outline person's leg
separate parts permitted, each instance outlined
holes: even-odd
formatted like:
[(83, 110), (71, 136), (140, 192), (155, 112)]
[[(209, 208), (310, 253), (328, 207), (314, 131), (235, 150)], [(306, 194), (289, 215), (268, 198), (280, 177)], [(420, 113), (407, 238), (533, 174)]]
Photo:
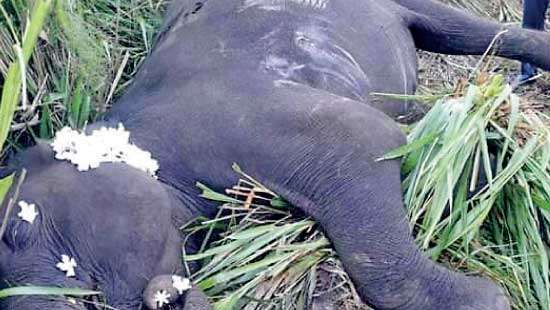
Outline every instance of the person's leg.
[[(549, 0), (524, 0), (523, 7), (524, 8), (523, 23), (522, 24), (523, 28), (538, 30), (544, 30), (545, 20), (545, 14), (548, 6)], [(521, 65), (521, 72), (517, 79), (519, 83), (523, 83), (531, 78), (536, 75), (536, 70), (534, 66), (524, 61)]]
[(524, 11), (523, 20), (523, 28), (539, 30), (544, 30), (545, 19), (546, 11), (550, 0), (524, 0), (523, 7)]

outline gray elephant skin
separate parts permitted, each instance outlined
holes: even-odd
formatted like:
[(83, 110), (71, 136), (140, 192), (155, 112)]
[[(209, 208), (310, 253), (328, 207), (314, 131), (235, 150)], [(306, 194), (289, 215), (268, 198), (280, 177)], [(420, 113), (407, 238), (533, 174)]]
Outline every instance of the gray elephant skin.
[[(143, 304), (156, 307), (142, 292), (163, 286), (158, 276), (182, 273), (180, 225), (199, 215), (213, 216), (217, 206), (198, 197), (197, 180), (220, 191), (238, 181), (230, 165), (237, 162), (241, 168), (316, 220), (330, 239), (363, 300), (376, 309), (403, 309), (504, 310), (510, 307), (502, 290), (489, 280), (453, 272), (430, 261), (414, 244), (402, 199), (399, 160), (375, 161), (379, 157), (406, 142), (396, 122), (414, 110), (414, 103), (386, 99), (375, 101), (368, 96), (373, 92), (414, 94), (417, 77), (416, 48), (447, 54), (482, 54), (505, 26), (468, 15), (432, 0), (173, 0), (154, 49), (141, 68), (130, 88), (103, 120), (88, 129), (124, 123), (136, 145), (151, 152), (160, 164), (157, 180), (136, 169), (120, 164), (107, 164), (87, 172), (79, 172), (68, 162), (55, 160), (52, 150), (45, 143), (34, 147), (13, 161), (13, 168), (26, 168), (27, 176), (21, 186), (19, 198), (36, 204), (40, 214), (32, 226), (12, 213), (0, 245), (0, 276), (3, 287), (32, 284), (101, 289), (110, 305), (118, 309), (139, 309)], [(548, 71), (550, 67), (550, 34), (510, 26), (500, 37), (495, 48), (496, 55), (530, 63)], [(73, 304), (61, 299), (27, 296), (4, 299), (0, 305), (3, 310), (87, 309), (85, 305)], [(203, 294), (194, 289), (172, 307), (187, 309), (209, 309)], [(75, 277), (68, 278), (55, 267), (61, 254), (71, 255), (78, 263)], [(190, 240), (189, 252), (199, 240)]]

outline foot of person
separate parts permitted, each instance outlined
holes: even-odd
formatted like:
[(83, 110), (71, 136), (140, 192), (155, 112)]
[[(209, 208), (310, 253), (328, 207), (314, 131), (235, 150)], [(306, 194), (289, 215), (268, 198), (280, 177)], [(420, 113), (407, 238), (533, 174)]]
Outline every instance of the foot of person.
[(527, 84), (533, 82), (537, 72), (536, 68), (531, 65), (532, 64), (526, 63), (522, 63), (521, 68), (521, 73), (518, 75), (513, 83), (513, 86), (517, 87), (518, 86)]

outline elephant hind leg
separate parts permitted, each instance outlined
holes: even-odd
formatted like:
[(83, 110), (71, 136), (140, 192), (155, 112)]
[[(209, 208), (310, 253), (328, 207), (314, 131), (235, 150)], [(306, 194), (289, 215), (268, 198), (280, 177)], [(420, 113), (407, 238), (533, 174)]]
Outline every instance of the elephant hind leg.
[(392, 0), (407, 9), (402, 13), (408, 23), (417, 47), (432, 52), (460, 55), (481, 55), (487, 51), (494, 39), (501, 31), (506, 30), (500, 37), (494, 48), (494, 52), (498, 56), (531, 63), (536, 66), (550, 71), (550, 56), (547, 52), (550, 48), (550, 34), (514, 27), (505, 27), (501, 24), (473, 16), (466, 13), (433, 0)]

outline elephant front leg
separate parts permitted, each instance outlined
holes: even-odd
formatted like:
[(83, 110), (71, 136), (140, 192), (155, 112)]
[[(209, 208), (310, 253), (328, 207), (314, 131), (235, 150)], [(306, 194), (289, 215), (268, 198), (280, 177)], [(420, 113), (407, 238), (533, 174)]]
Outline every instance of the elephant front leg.
[[(503, 310), (510, 309), (507, 300), (499, 288), (488, 280), (464, 276), (450, 271), (437, 265), (425, 257), (414, 243), (402, 200), (399, 161), (376, 161), (380, 157), (405, 141), (403, 135), (395, 124), (380, 112), (350, 100), (340, 100), (325, 105), (322, 98), (310, 97), (313, 105), (308, 110), (307, 117), (296, 124), (287, 121), (283, 134), (275, 138), (256, 140), (254, 146), (257, 156), (264, 149), (270, 153), (255, 157), (243, 163), (242, 168), (313, 217), (321, 226), (331, 241), (338, 255), (355, 284), (362, 298), (376, 309), (494, 309)], [(302, 98), (295, 98), (291, 102), (307, 102)], [(268, 130), (272, 136), (276, 129), (272, 128)], [(283, 146), (276, 149), (273, 145)]]

